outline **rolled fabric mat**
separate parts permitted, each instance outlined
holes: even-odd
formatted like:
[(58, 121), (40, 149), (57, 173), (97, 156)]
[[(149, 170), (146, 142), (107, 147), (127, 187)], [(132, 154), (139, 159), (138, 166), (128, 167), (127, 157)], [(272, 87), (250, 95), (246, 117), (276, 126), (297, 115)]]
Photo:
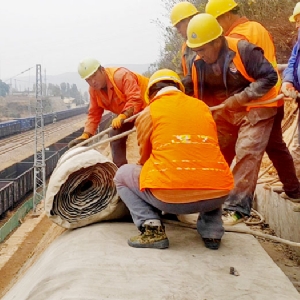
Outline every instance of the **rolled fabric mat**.
[(81, 227), (89, 224), (102, 221), (118, 219), (128, 215), (129, 213), (126, 207), (117, 194), (113, 179), (117, 169), (116, 165), (106, 157), (96, 150), (92, 149), (82, 152), (83, 146), (77, 148), (68, 150), (60, 159), (50, 178), (45, 199), (45, 211), (47, 215), (52, 221), (61, 226), (69, 229)]

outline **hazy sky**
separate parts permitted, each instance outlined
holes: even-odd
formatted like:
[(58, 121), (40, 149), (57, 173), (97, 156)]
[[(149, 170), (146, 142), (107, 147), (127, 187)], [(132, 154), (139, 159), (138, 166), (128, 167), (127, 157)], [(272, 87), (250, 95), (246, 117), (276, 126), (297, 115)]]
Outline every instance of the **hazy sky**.
[(159, 17), (166, 25), (169, 21), (164, 17), (165, 13), (161, 0), (20, 0), (2, 0), (0, 14), (0, 36), (1, 40), (0, 55), (0, 79), (5, 80), (33, 67), (30, 71), (23, 74), (35, 74), (35, 64), (41, 64), (42, 70), (46, 69), (47, 74), (55, 75), (67, 72), (76, 72), (78, 63), (83, 57), (95, 57), (103, 64), (145, 64), (155, 62), (158, 57), (163, 41), (161, 29), (152, 21)]

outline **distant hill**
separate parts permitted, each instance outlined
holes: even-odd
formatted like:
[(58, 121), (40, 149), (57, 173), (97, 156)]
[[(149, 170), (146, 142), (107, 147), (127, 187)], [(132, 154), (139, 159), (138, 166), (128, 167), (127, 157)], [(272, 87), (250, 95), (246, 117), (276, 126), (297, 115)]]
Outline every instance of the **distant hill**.
[[(71, 84), (76, 84), (78, 89), (82, 92), (87, 91), (88, 89), (88, 85), (85, 80), (82, 80), (77, 72), (67, 72), (62, 74), (56, 75), (47, 75), (46, 81), (48, 85), (50, 83), (60, 85), (60, 83), (65, 82)], [(118, 64), (110, 64), (103, 66), (106, 67), (124, 67), (134, 72), (140, 73), (141, 74), (147, 71), (148, 70), (149, 64), (122, 64), (124, 65)], [(30, 89), (32, 85), (35, 81), (35, 76), (31, 76), (30, 80), (29, 78), (28, 80), (28, 76), (24, 77), (18, 77), (18, 81), (19, 80), (26, 82), (30, 81), (31, 83)], [(42, 80), (44, 83), (44, 78)]]

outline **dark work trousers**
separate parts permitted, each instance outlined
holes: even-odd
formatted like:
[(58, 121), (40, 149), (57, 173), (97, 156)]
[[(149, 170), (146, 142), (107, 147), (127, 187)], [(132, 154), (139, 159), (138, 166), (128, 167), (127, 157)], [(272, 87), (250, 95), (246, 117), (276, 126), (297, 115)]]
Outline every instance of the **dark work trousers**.
[(280, 106), (282, 107), (278, 107), (277, 113), (275, 116), (273, 125), (268, 144), (266, 148), (266, 152), (273, 164), (278, 174), (280, 180), (283, 184), (284, 191), (288, 194), (299, 193), (299, 182), (297, 178), (294, 164), (293, 159), (284, 141), (283, 142), (281, 123), (283, 119), (284, 115), (284, 106)]
[[(110, 144), (113, 162), (115, 163), (117, 167), (119, 167), (125, 164), (127, 164), (126, 152), (126, 148), (127, 136), (126, 136), (111, 142)], [(109, 132), (109, 137), (113, 137), (114, 136), (122, 133), (126, 131), (131, 130), (134, 126), (134, 122), (127, 122), (129, 123), (124, 123), (121, 128), (117, 129), (111, 129)]]

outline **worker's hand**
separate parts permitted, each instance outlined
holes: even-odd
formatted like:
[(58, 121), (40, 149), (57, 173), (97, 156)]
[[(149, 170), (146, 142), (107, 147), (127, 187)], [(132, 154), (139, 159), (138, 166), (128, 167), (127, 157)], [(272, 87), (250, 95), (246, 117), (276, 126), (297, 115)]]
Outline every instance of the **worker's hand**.
[(233, 111), (240, 111), (245, 110), (245, 107), (244, 107), (239, 103), (237, 98), (235, 96), (231, 96), (223, 102), (225, 111), (226, 110)]
[(84, 132), (81, 136), (73, 140), (68, 143), (68, 148), (71, 148), (84, 141), (90, 138), (91, 136), (91, 134), (86, 132)]
[(282, 93), (287, 97), (294, 98), (292, 99), (297, 99), (298, 93), (295, 89), (292, 83), (290, 82), (283, 82), (281, 88)]
[(121, 127), (124, 121), (127, 117), (125, 114), (119, 114), (117, 117), (112, 120), (112, 124), (111, 125), (113, 129), (117, 129)]

